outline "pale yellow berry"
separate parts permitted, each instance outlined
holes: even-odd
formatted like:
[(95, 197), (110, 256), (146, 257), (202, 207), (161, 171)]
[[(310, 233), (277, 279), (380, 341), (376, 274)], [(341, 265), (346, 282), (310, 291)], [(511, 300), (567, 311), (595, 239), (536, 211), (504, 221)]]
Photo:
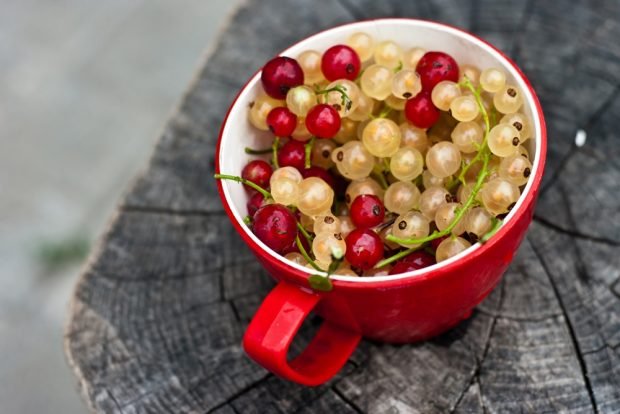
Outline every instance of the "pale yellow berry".
[(340, 233), (333, 234), (329, 233), (320, 233), (315, 236), (312, 245), (312, 250), (317, 261), (327, 264), (331, 263), (332, 259), (332, 255), (341, 256), (346, 252), (346, 244)]
[(499, 157), (505, 157), (516, 154), (518, 152), (518, 148), (521, 142), (520, 139), (520, 135), (517, 129), (513, 126), (509, 124), (498, 124), (490, 130), (488, 138), (488, 146), (492, 153)]
[(419, 76), (415, 70), (409, 69), (404, 69), (396, 73), (392, 80), (392, 94), (396, 97), (402, 99), (408, 99), (417, 95), (422, 89), (421, 81)]
[(424, 165), (424, 159), (421, 153), (417, 149), (406, 147), (404, 147), (397, 150), (397, 152), (390, 158), (390, 171), (396, 178), (402, 181), (410, 181), (416, 178), (422, 173)]
[(467, 121), (472, 121), (478, 116), (480, 112), (478, 104), (475, 99), (472, 95), (463, 95), (465, 96), (460, 96), (453, 99), (450, 105), (450, 110), (453, 117), (457, 120), (462, 122)]
[(434, 105), (439, 109), (443, 111), (448, 111), (453, 100), (462, 95), (459, 86), (454, 82), (445, 80), (438, 83), (433, 89), (431, 95), (431, 99)]
[(305, 85), (301, 85), (290, 89), (286, 96), (286, 105), (291, 112), (300, 117), (305, 117), (310, 109), (316, 105), (317, 101), (317, 97), (314, 91), (309, 87)]
[(504, 86), (506, 82), (506, 77), (505, 73), (501, 70), (496, 68), (488, 68), (483, 71), (480, 76), (480, 84), (483, 89), (488, 92), (494, 93), (500, 91)]
[(346, 44), (356, 51), (362, 63), (369, 60), (373, 57), (374, 45), (373, 39), (369, 34), (362, 32), (357, 32), (350, 35), (347, 39)]
[(297, 124), (295, 130), (293, 131), (292, 138), (297, 141), (305, 142), (311, 139), (312, 135), (308, 130), (306, 126), (304, 117), (297, 117)]
[(408, 50), (404, 53), (403, 60), (403, 67), (406, 68), (415, 70), (419, 61), (426, 52), (427, 50), (417, 47)]
[(472, 245), (466, 240), (460, 237), (449, 237), (441, 242), (438, 247), (436, 251), (436, 258), (437, 262), (441, 262), (457, 255), (464, 251)]
[(377, 118), (369, 122), (364, 129), (362, 136), (362, 141), (366, 149), (373, 155), (380, 157), (390, 157), (397, 151), (400, 146), (401, 138), (401, 131), (399, 127), (394, 121), (383, 118)]
[(408, 122), (404, 122), (400, 124), (401, 134), (401, 147), (408, 147), (417, 149), (421, 153), (425, 155), (430, 145), (426, 132), (424, 129), (417, 128)]
[(469, 121), (467, 122), (461, 122), (457, 124), (451, 134), (452, 141), (460, 151), (467, 154), (477, 152), (483, 140), (484, 134), (483, 129), (477, 121)]
[(339, 172), (346, 178), (353, 180), (368, 177), (375, 164), (375, 159), (373, 156), (365, 147), (361, 142), (354, 140), (348, 142), (341, 147), (332, 151), (332, 158)]
[(308, 85), (313, 85), (324, 80), (324, 76), (321, 69), (322, 54), (315, 50), (306, 50), (297, 57), (297, 61), (301, 67), (304, 74), (304, 82)]
[(374, 195), (383, 200), (385, 191), (375, 180), (369, 177), (367, 177), (362, 179), (354, 180), (349, 184), (345, 192), (345, 201), (349, 207), (353, 201), (357, 196), (365, 194)]
[[(462, 208), (461, 204), (452, 202), (441, 205), (437, 210), (435, 214), (435, 224), (438, 230), (442, 231), (448, 228), (452, 224), (456, 217), (458, 210)], [(451, 234), (452, 234), (457, 236), (465, 232), (464, 220), (462, 216), (460, 219), (451, 230)]]
[(431, 187), (442, 187), (444, 186), (446, 182), (448, 182), (450, 177), (443, 178), (435, 177), (428, 169), (424, 171), (422, 175), (423, 179), (423, 185), (425, 189), (427, 189)]
[[(360, 102), (360, 98), (361, 92), (358, 86), (352, 81), (345, 79), (341, 79), (332, 82), (327, 86), (326, 90), (337, 88), (338, 89), (320, 95), (320, 102), (325, 103), (336, 109), (341, 117), (347, 117), (355, 111)], [(342, 91), (347, 95), (345, 96), (340, 92)]]
[(500, 112), (504, 114), (510, 114), (518, 111), (521, 107), (523, 103), (523, 98), (522, 93), (516, 86), (512, 85), (505, 85), (502, 89), (495, 94), (493, 98), (493, 102), (496, 109)]
[(514, 113), (505, 115), (500, 119), (500, 123), (504, 123), (509, 124), (513, 126), (519, 131), (520, 135), (520, 140), (522, 143), (531, 138), (533, 133), (531, 123), (522, 113), (516, 112)]
[(378, 64), (373, 64), (365, 69), (360, 78), (360, 85), (363, 92), (369, 97), (379, 100), (383, 100), (391, 94), (392, 85), (392, 81), (394, 74), (392, 69)]
[(266, 120), (268, 114), (273, 108), (278, 107), (285, 106), (284, 102), (280, 100), (277, 100), (261, 92), (254, 101), (250, 103), (249, 118), (250, 123), (255, 127), (261, 130), (265, 131), (269, 130)]
[[(419, 239), (428, 236), (430, 229), (429, 220), (419, 212), (415, 211), (410, 211), (398, 216), (392, 226), (392, 235), (400, 239)], [(419, 246), (420, 244), (404, 242), (405, 241), (396, 241), (399, 245), (410, 248)]]
[(474, 235), (479, 238), (488, 233), (491, 229), (493, 225), (492, 219), (492, 215), (483, 208), (477, 207), (469, 211), (468, 212), (464, 220), (465, 230), (466, 232)]
[(315, 234), (324, 233), (340, 233), (340, 219), (331, 214), (315, 217), (312, 230)]
[(358, 104), (355, 110), (348, 114), (348, 118), (355, 121), (364, 121), (370, 118), (375, 107), (375, 100), (369, 97), (362, 92), (360, 92), (358, 99)]
[(385, 66), (389, 68), (396, 68), (400, 64), (402, 64), (403, 58), (403, 53), (402, 49), (399, 45), (392, 41), (387, 40), (379, 43), (375, 46), (374, 55), (374, 59), (377, 64)]
[(518, 154), (501, 159), (498, 171), (500, 177), (518, 186), (521, 186), (526, 184), (531, 174), (532, 169), (532, 165), (528, 159)]
[(285, 255), (285, 258), (292, 262), (302, 266), (304, 266), (308, 263), (303, 256), (303, 255), (297, 252), (290, 252)]
[(518, 187), (510, 182), (501, 178), (496, 178), (484, 184), (479, 193), (480, 199), (484, 207), (490, 212), (496, 215), (508, 212), (512, 206), (516, 203), (520, 195), (520, 192)]
[(299, 185), (299, 193), (297, 206), (302, 213), (311, 216), (317, 216), (329, 212), (333, 203), (334, 193), (333, 189), (323, 180), (317, 177), (310, 177), (303, 179)]
[(474, 66), (470, 65), (461, 65), (460, 68), (459, 83), (463, 83), (465, 79), (468, 79), (473, 85), (477, 85), (479, 81), (480, 74), (480, 70)]
[(442, 205), (452, 201), (452, 197), (448, 191), (445, 188), (433, 186), (426, 189), (421, 195), (419, 204), (420, 210), (424, 216), (430, 220), (434, 219), (437, 209)]
[(426, 165), (428, 169), (435, 177), (444, 178), (454, 174), (461, 167), (461, 154), (457, 146), (451, 142), (443, 141), (432, 146), (426, 154)]
[(398, 181), (389, 186), (385, 193), (384, 200), (385, 208), (389, 211), (399, 214), (403, 214), (413, 209), (418, 207), (421, 194), (418, 188), (412, 182)]

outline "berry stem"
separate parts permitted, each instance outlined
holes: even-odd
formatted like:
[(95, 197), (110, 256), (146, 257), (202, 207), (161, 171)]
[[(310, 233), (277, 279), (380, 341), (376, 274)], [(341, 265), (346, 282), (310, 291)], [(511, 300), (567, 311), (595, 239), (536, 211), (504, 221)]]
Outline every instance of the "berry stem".
[(427, 237), (415, 239), (404, 239), (398, 238), (392, 235), (388, 235), (385, 239), (401, 244), (421, 244), (449, 235), (465, 214), (474, 204), (478, 193), (489, 173), (488, 162), (489, 164), (490, 153), (487, 143), (488, 136), (490, 129), (490, 123), (488, 115), (482, 103), (480, 92), (474, 88), (473, 84), (466, 78), (463, 82), (464, 86), (471, 90), (475, 97), (483, 117), (485, 124), (485, 133), (481, 148), (477, 154), (459, 176), (459, 181), (464, 180), (464, 176), (469, 166), (481, 160), (483, 165), (475, 184), (467, 200), (462, 208), (458, 209), (456, 214), (449, 226), (442, 231), (435, 231)]
[(247, 147), (245, 147), (245, 152), (246, 154), (257, 155), (267, 154), (272, 152), (272, 148), (259, 149), (255, 149)]
[(297, 235), (295, 239), (296, 244), (300, 252), (306, 261), (316, 270), (321, 271), (319, 272), (324, 272), (309, 255), (305, 249), (298, 235)]
[(421, 247), (422, 246), (417, 246), (402, 251), (393, 255), (386, 259), (382, 260), (375, 265), (374, 268), (377, 269), (381, 268), (398, 260), (420, 249)]
[(327, 94), (331, 92), (337, 92), (341, 94), (341, 105), (348, 110), (352, 107), (352, 101), (346, 92), (345, 88), (340, 85), (333, 86), (335, 87), (322, 90), (318, 89), (316, 91), (316, 95)]
[(311, 152), (315, 141), (315, 137), (313, 136), (305, 145), (305, 168), (310, 168), (311, 166)]
[(279, 168), (278, 157), (278, 151), (280, 138), (276, 136), (273, 141), (271, 150), (272, 154), (272, 162), (275, 168)]
[(252, 218), (248, 215), (246, 216), (245, 216), (243, 220), (246, 225), (249, 226), (250, 226), (252, 222)]
[(244, 184), (254, 189), (260, 193), (266, 198), (272, 198), (270, 193), (266, 190), (259, 186), (253, 182), (238, 176), (229, 175), (225, 174), (214, 174), (214, 178), (228, 180), (233, 181)]
[(313, 238), (301, 224), (298, 220), (297, 223), (297, 227), (304, 237), (308, 242), (311, 245), (313, 241)]
[(480, 238), (480, 242), (483, 243), (487, 242), (499, 229), (501, 226), (503, 222), (501, 219), (498, 219), (494, 217), (492, 228)]

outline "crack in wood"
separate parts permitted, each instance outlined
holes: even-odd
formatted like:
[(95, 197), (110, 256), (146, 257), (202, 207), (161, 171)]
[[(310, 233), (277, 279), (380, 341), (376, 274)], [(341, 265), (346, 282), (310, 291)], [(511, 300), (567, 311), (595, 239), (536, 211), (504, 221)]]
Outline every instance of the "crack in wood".
[(360, 408), (352, 401), (343, 394), (343, 393), (339, 391), (335, 385), (334, 384), (331, 388), (331, 389), (342, 401), (352, 408), (355, 412), (360, 414), (364, 414), (364, 411)]
[[(487, 412), (486, 406), (484, 403), (482, 385), (480, 381), (480, 371), (489, 351), (491, 342), (495, 329), (496, 324), (499, 318), (498, 316), (492, 316), (491, 326), (489, 328), (489, 332), (483, 347), (483, 352), (479, 360), (474, 352), (476, 363), (471, 377), (457, 399), (454, 405), (450, 410), (450, 414), (454, 413), (467, 392), (474, 382), (478, 382), (479, 388), (479, 394), (481, 402), (481, 407), (483, 408), (483, 412)], [(497, 308), (498, 313), (503, 305), (505, 297), (505, 288), (506, 282), (502, 280), (500, 288), (500, 293)]]
[(208, 410), (205, 414), (210, 414), (227, 405), (231, 405), (230, 403), (239, 397), (243, 395), (261, 384), (269, 379), (274, 374), (268, 373), (261, 378), (251, 383), (245, 387), (228, 397), (224, 402), (220, 403)]
[(545, 316), (537, 317), (522, 317), (506, 315), (499, 313), (495, 314), (486, 310), (478, 308), (477, 311), (487, 316), (500, 319), (513, 321), (524, 322), (540, 322), (560, 316), (562, 316), (562, 312), (556, 313), (552, 313)]
[(534, 213), (533, 219), (535, 222), (545, 227), (558, 232), (565, 234), (569, 236), (603, 244), (616, 247), (620, 246), (620, 241), (603, 237), (596, 236), (583, 233), (576, 230), (571, 229), (567, 229), (557, 224), (556, 224), (541, 216)]
[(560, 292), (548, 266), (540, 253), (534, 244), (532, 244), (532, 249), (545, 272), (556, 297), (564, 318), (574, 349), (581, 371), (583, 380), (587, 390), (594, 413), (598, 413), (598, 407), (595, 400), (593, 388), (588, 375), (587, 368), (576, 334), (575, 330), (570, 319), (561, 295)]

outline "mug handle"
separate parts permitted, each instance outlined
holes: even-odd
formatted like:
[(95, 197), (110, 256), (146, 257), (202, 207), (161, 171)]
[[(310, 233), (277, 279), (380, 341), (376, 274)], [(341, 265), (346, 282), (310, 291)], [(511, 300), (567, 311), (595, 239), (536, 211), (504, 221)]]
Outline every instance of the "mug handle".
[(243, 347), (250, 357), (268, 370), (285, 379), (307, 386), (317, 386), (327, 381), (341, 369), (355, 349), (361, 338), (360, 334), (338, 327), (327, 321), (323, 322), (315, 336), (302, 353), (291, 361), (287, 361), (288, 350), (303, 321), (321, 299), (320, 295), (309, 290), (307, 291), (295, 285), (281, 281), (266, 297), (255, 314), (246, 331), (243, 340)]

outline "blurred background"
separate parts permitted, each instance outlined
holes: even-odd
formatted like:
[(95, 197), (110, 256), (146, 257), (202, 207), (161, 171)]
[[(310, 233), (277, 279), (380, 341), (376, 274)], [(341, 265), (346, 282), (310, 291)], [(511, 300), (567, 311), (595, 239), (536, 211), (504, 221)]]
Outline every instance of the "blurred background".
[(63, 353), (62, 336), (70, 295), (87, 252), (103, 229), (121, 195), (138, 171), (144, 168), (163, 124), (179, 99), (239, 0), (55, 0), (0, 0), (0, 356), (0, 412), (5, 413), (82, 413), (88, 412), (77, 391), (76, 380), (70, 372)]

